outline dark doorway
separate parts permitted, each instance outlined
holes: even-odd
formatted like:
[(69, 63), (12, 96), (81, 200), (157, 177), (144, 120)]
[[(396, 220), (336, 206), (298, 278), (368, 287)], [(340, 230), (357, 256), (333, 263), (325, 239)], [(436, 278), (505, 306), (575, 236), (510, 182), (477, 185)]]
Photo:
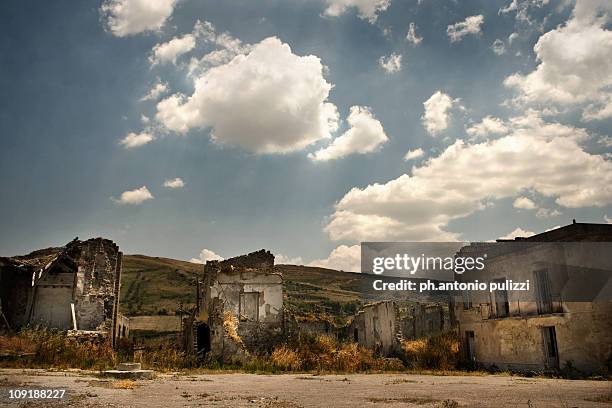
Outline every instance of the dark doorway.
[(355, 343), (356, 342), (360, 341), (359, 340), (359, 333), (357, 328), (354, 328), (353, 335)]
[(208, 325), (204, 323), (202, 323), (197, 326), (196, 335), (197, 333), (197, 353), (198, 355), (207, 353), (211, 349), (210, 338), (210, 329)]
[(546, 364), (547, 368), (554, 369), (559, 369), (559, 359), (557, 342), (556, 335), (556, 331), (554, 326), (550, 326), (548, 327), (543, 327), (542, 326), (545, 357)]
[(465, 343), (466, 357), (468, 361), (470, 364), (474, 364), (476, 360), (475, 347), (475, 336), (473, 331), (465, 331)]

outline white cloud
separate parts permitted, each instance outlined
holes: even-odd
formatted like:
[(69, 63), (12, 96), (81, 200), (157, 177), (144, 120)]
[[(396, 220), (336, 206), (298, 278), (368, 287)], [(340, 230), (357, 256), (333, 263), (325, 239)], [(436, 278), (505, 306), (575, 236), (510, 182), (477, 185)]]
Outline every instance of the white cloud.
[(612, 204), (612, 163), (601, 156), (588, 153), (578, 143), (589, 137), (583, 129), (547, 122), (531, 112), (525, 116), (510, 119), (512, 130), (507, 136), (477, 144), (469, 144), (459, 139), (437, 157), (429, 159), (420, 167), (413, 167), (411, 175), (405, 174), (384, 184), (373, 184), (363, 188), (353, 188), (338, 202), (325, 230), (332, 240), (373, 241), (412, 240), (435, 241), (449, 241), (457, 239), (459, 235), (446, 230), (449, 221), (466, 217), (483, 208), (493, 200), (515, 197), (523, 191), (529, 191), (555, 200), (557, 205), (568, 208), (600, 207)]
[(388, 73), (395, 73), (401, 71), (402, 61), (402, 55), (393, 53), (388, 56), (381, 56), (379, 59), (379, 65)]
[(200, 264), (204, 264), (208, 261), (214, 261), (212, 260), (221, 261), (225, 259), (213, 251), (208, 249), (203, 249), (200, 253), (199, 258), (191, 258), (190, 262)]
[(141, 101), (149, 101), (147, 100), (155, 101), (161, 96), (167, 92), (168, 91), (168, 87), (167, 83), (166, 83), (159, 81), (149, 90), (149, 92), (141, 98)]
[(296, 257), (292, 258), (284, 255), (282, 254), (276, 254), (275, 257), (275, 264), (280, 265), (278, 264), (291, 265), (303, 265), (304, 263), (302, 258), (300, 257)]
[(200, 59), (192, 58), (188, 66), (189, 76), (196, 78), (212, 67), (228, 63), (237, 55), (249, 53), (252, 49), (252, 45), (248, 44), (243, 44), (241, 40), (234, 37), (228, 33), (217, 33), (213, 24), (209, 22), (205, 21), (203, 23), (199, 22), (198, 33), (198, 37), (203, 39), (207, 43), (211, 44), (217, 48), (202, 56)]
[(462, 40), (464, 36), (471, 35), (478, 35), (481, 31), (481, 27), (484, 22), (484, 15), (476, 15), (468, 17), (463, 21), (447, 26), (447, 34), (451, 41), (452, 42), (457, 42)]
[(538, 103), (543, 104), (554, 103), (568, 105), (590, 103), (583, 115), (585, 120), (603, 119), (612, 116), (610, 89), (612, 82), (612, 31), (606, 29), (607, 18), (601, 15), (602, 7), (612, 10), (612, 3), (593, 0), (578, 0), (570, 20), (564, 25), (558, 27), (542, 35), (537, 42), (534, 48), (539, 63), (535, 70), (527, 74), (516, 73), (506, 78), (504, 82), (507, 87), (516, 89), (519, 93), (516, 101), (520, 103)]
[(521, 229), (523, 228), (517, 227), (515, 230), (502, 237), (499, 237), (499, 239), (507, 239), (512, 240), (517, 237), (519, 237), (526, 238), (531, 236), (536, 235), (535, 232)]
[(307, 265), (310, 266), (344, 271), (349, 272), (361, 272), (361, 249), (360, 245), (346, 246), (348, 245), (340, 245), (332, 251), (328, 257), (324, 259), (315, 260)]
[(145, 125), (150, 123), (150, 118), (147, 116), (143, 114), (141, 114), (141, 118), (140, 119), (142, 124)]
[(347, 121), (350, 127), (347, 131), (340, 136), (334, 139), (330, 145), (309, 155), (310, 158), (315, 161), (327, 161), (341, 158), (351, 154), (364, 154), (376, 151), (388, 140), (381, 123), (374, 116), (369, 107), (361, 106), (352, 106)]
[(452, 99), (450, 96), (439, 90), (423, 103), (425, 111), (421, 119), (425, 128), (430, 135), (434, 136), (447, 129), (450, 115), (450, 110), (457, 101)]
[(492, 134), (506, 134), (509, 130), (505, 123), (501, 119), (490, 116), (487, 116), (481, 120), (483, 121), (473, 125), (466, 129), (467, 134), (472, 138), (483, 138), (483, 139)]
[(167, 188), (174, 189), (183, 188), (185, 184), (183, 180), (182, 179), (177, 177), (178, 178), (171, 179), (167, 179), (163, 184), (163, 186)]
[(560, 216), (562, 213), (559, 211), (555, 209), (543, 208), (539, 208), (536, 213), (536, 217), (541, 218), (548, 218)]
[(414, 45), (418, 45), (422, 42), (423, 38), (418, 35), (416, 31), (416, 26), (414, 22), (409, 23), (409, 29), (405, 40)]
[(154, 198), (145, 185), (139, 188), (134, 190), (126, 191), (121, 194), (119, 199), (113, 199), (116, 203), (120, 204), (129, 205), (137, 205), (142, 203), (145, 201), (150, 200)]
[(106, 29), (114, 35), (119, 37), (123, 37), (149, 31), (155, 31), (160, 29), (165, 23), (172, 13), (178, 0), (105, 0), (102, 4), (100, 9)]
[(532, 18), (529, 13), (531, 8), (541, 8), (548, 4), (550, 0), (512, 0), (510, 4), (505, 7), (501, 8), (498, 13), (501, 15), (504, 14), (515, 13), (515, 19), (520, 22), (530, 25), (537, 24)]
[(508, 37), (508, 44), (510, 45), (519, 38), (519, 34), (516, 32), (512, 32)]
[(605, 216), (604, 214), (604, 219), (607, 224), (612, 224), (612, 218), (608, 217), (607, 213)]
[(155, 139), (154, 135), (146, 131), (145, 132), (137, 133), (131, 132), (126, 135), (119, 143), (121, 145), (125, 148), (128, 149), (139, 147), (145, 145), (149, 143)]
[(358, 12), (359, 17), (372, 23), (376, 22), (379, 13), (385, 11), (389, 6), (392, 0), (325, 0), (327, 4), (327, 7), (324, 12), (325, 15), (335, 17), (343, 14), (350, 8), (356, 8)]
[(175, 64), (178, 57), (194, 49), (196, 44), (196, 37), (192, 34), (187, 34), (180, 37), (176, 37), (164, 43), (159, 43), (154, 46), (152, 50), (152, 54), (149, 59), (150, 63), (153, 65), (171, 62)]
[(517, 197), (513, 204), (513, 207), (519, 209), (536, 209), (537, 207), (535, 203), (530, 199), (526, 197)]
[(500, 39), (496, 39), (491, 46), (492, 51), (498, 56), (503, 55), (506, 51), (506, 49), (504, 41)]
[(178, 93), (158, 102), (156, 119), (168, 129), (182, 134), (193, 128), (211, 128), (211, 139), (218, 144), (236, 145), (256, 153), (283, 153), (300, 150), (317, 141), (331, 137), (331, 133), (337, 130), (338, 114), (335, 105), (326, 101), (332, 86), (323, 77), (324, 68), (317, 56), (300, 56), (293, 54), (289, 46), (272, 36), (255, 45), (247, 55), (238, 55), (229, 62), (209, 69), (196, 79), (194, 93), (188, 97)]
[(413, 160), (421, 157), (424, 156), (424, 152), (422, 148), (418, 148), (414, 150), (409, 150), (404, 157), (404, 160), (407, 161)]

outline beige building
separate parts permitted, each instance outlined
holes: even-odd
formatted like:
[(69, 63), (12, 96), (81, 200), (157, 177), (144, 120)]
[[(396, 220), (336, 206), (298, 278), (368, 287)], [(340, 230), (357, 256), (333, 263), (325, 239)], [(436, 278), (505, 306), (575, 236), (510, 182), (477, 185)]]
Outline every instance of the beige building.
[(187, 350), (201, 356), (208, 355), (214, 358), (225, 359), (242, 350), (256, 353), (269, 351), (284, 334), (283, 285), (282, 275), (274, 271), (274, 255), (267, 251), (262, 250), (222, 261), (208, 261), (204, 266), (204, 273), (198, 289), (198, 300), (196, 309), (192, 312), (192, 316), (185, 320), (183, 332)]
[(115, 243), (106, 239), (96, 238), (84, 241), (74, 240), (63, 247), (37, 251), (25, 256), (9, 258), (0, 258), (0, 301), (4, 324), (15, 330), (25, 326), (53, 328), (66, 331), (70, 330), (75, 334), (87, 332), (94, 332), (113, 339), (127, 336), (129, 332), (129, 320), (119, 313), (119, 299), (122, 264), (122, 254)]
[(466, 272), (461, 277), (462, 282), (491, 281), (502, 283), (508, 280), (530, 283), (530, 292), (508, 290), (465, 292), (451, 303), (452, 318), (461, 335), (466, 359), (479, 366), (518, 370), (553, 370), (573, 367), (585, 372), (598, 372), (612, 363), (612, 306), (610, 299), (612, 255), (608, 241), (612, 241), (612, 225), (576, 223), (531, 237), (494, 243), (474, 244), (462, 248), (456, 256), (488, 255), (483, 271)]

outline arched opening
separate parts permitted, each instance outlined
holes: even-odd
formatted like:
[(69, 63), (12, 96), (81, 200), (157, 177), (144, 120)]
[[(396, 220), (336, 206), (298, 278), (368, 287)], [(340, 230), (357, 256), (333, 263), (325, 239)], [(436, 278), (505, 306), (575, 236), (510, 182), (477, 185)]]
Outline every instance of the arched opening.
[(197, 333), (197, 353), (198, 355), (207, 353), (211, 349), (210, 340), (210, 328), (206, 323), (202, 323), (197, 326), (196, 335)]

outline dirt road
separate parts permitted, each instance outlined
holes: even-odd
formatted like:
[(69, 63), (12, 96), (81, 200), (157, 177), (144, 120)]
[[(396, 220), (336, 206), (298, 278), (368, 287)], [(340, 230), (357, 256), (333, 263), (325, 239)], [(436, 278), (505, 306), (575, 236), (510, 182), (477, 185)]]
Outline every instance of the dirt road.
[[(156, 379), (131, 382), (104, 379), (91, 372), (50, 372), (42, 370), (14, 370), (0, 369), (0, 406), (15, 407), (61, 406), (90, 407), (256, 407), (281, 408), (314, 407), (436, 407), (445, 408), (468, 407), (610, 407), (612, 403), (612, 383), (604, 381), (579, 381), (501, 376), (438, 376), (403, 374), (363, 374), (314, 376), (309, 374), (297, 375), (214, 374), (206, 375), (158, 375)], [(15, 389), (66, 389), (67, 398), (60, 401), (8, 400), (8, 390)]]

